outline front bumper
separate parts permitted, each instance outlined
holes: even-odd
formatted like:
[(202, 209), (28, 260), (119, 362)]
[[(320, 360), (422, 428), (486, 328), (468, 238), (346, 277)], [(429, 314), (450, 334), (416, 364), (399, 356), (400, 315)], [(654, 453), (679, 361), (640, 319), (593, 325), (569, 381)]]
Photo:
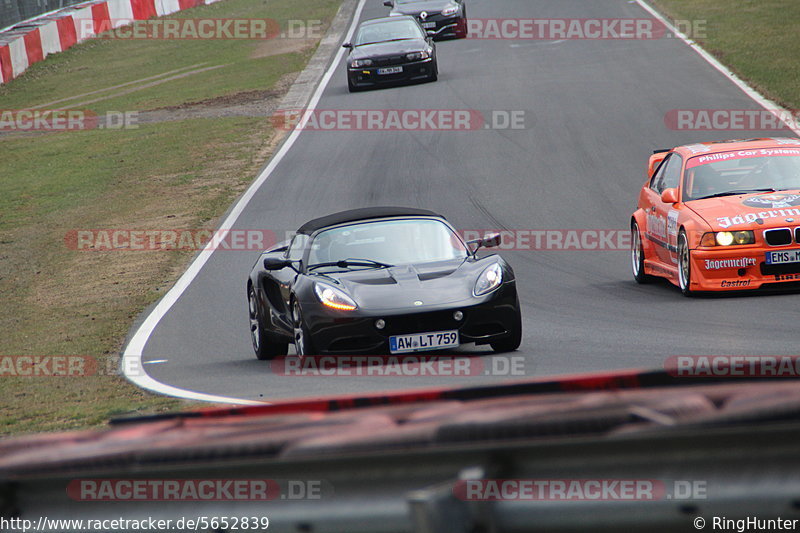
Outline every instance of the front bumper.
[(438, 32), (433, 39), (461, 37), (466, 37), (467, 33), (467, 23), (466, 18), (459, 14), (459, 15), (445, 17), (441, 15), (436, 15), (430, 16), (424, 20), (417, 17), (420, 23), (426, 31), (433, 31)]
[[(365, 313), (355, 316), (329, 310), (315, 303), (303, 307), (303, 314), (314, 346), (318, 354), (379, 355), (389, 353), (389, 337), (395, 335), (441, 331), (458, 330), (460, 344), (470, 343), (483, 344), (502, 340), (510, 335), (517, 323), (519, 310), (515, 284), (511, 282), (504, 285), (481, 301), (467, 305), (441, 306), (433, 310), (410, 313), (406, 312), (386, 313)], [(375, 323), (378, 318), (382, 318), (386, 324), (383, 330), (376, 329)], [(457, 310), (461, 310), (464, 316), (459, 322), (452, 315)]]
[(791, 246), (768, 247), (755, 245), (729, 248), (699, 248), (691, 251), (692, 290), (708, 291), (752, 290), (762, 288), (771, 288), (778, 284), (800, 281), (800, 262), (770, 265), (766, 263), (766, 253), (800, 248), (798, 245)]
[[(428, 59), (394, 65), (385, 65), (356, 68), (348, 67), (348, 77), (352, 85), (359, 87), (372, 87), (382, 85), (389, 85), (401, 82), (406, 82), (429, 79), (432, 75), (434, 71), (434, 59), (428, 57)], [(379, 70), (393, 67), (402, 67), (402, 72), (393, 74), (379, 74)]]

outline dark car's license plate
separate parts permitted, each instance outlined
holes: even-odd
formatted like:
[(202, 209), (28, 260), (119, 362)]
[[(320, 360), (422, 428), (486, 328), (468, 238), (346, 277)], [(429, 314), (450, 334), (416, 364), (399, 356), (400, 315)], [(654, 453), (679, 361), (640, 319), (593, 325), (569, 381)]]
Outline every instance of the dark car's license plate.
[(390, 353), (401, 353), (455, 347), (459, 347), (459, 338), (457, 329), (452, 331), (443, 331), (390, 336)]
[(377, 71), (379, 75), (383, 75), (401, 73), (403, 72), (403, 67), (401, 66), (397, 66), (395, 67), (391, 67), (381, 68)]

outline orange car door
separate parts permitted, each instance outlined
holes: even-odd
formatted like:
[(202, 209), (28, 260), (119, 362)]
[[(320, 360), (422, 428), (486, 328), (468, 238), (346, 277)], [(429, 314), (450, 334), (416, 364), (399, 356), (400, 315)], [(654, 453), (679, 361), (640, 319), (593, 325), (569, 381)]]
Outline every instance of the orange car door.
[(664, 203), (661, 199), (662, 192), (669, 188), (678, 188), (682, 163), (681, 157), (675, 153), (671, 153), (663, 161), (652, 178), (646, 195), (648, 206), (646, 207), (647, 225), (645, 237), (653, 243), (653, 248), (656, 252), (658, 260), (664, 264), (674, 266), (677, 262), (677, 213), (671, 203)]

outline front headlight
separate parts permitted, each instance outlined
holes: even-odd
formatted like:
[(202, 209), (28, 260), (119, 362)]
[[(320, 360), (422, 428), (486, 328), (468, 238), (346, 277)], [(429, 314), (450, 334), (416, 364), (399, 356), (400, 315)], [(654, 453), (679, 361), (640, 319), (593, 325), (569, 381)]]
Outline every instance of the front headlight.
[(473, 292), (473, 296), (480, 296), (488, 293), (498, 288), (502, 282), (502, 268), (499, 263), (494, 263), (483, 270), (476, 282)]
[(372, 65), (372, 60), (370, 59), (356, 59), (351, 62), (351, 67), (354, 68), (358, 68), (370, 66)]
[(426, 59), (430, 58), (430, 53), (427, 51), (424, 51), (420, 52), (414, 52), (410, 53), (406, 56), (409, 61), (413, 61)]
[(341, 290), (326, 284), (320, 283), (315, 283), (314, 289), (317, 296), (322, 304), (333, 309), (345, 311), (350, 311), (355, 310), (357, 306), (353, 299)]
[(446, 8), (442, 10), (441, 15), (444, 16), (450, 16), (456, 14), (459, 10), (459, 6), (455, 5), (457, 6), (451, 6)]
[(755, 243), (755, 236), (753, 230), (742, 230), (738, 231), (709, 232), (704, 234), (701, 240), (701, 246), (709, 247), (718, 246), (745, 245)]

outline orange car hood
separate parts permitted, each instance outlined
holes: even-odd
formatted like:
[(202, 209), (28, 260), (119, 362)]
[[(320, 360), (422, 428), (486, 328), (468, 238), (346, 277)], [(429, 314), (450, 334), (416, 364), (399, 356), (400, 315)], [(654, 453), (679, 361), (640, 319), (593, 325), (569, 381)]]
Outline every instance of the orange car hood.
[(781, 227), (794, 223), (800, 224), (800, 190), (789, 190), (772, 193), (757, 193), (689, 201), (685, 205), (707, 222), (713, 231), (744, 229), (763, 229), (775, 227)]

